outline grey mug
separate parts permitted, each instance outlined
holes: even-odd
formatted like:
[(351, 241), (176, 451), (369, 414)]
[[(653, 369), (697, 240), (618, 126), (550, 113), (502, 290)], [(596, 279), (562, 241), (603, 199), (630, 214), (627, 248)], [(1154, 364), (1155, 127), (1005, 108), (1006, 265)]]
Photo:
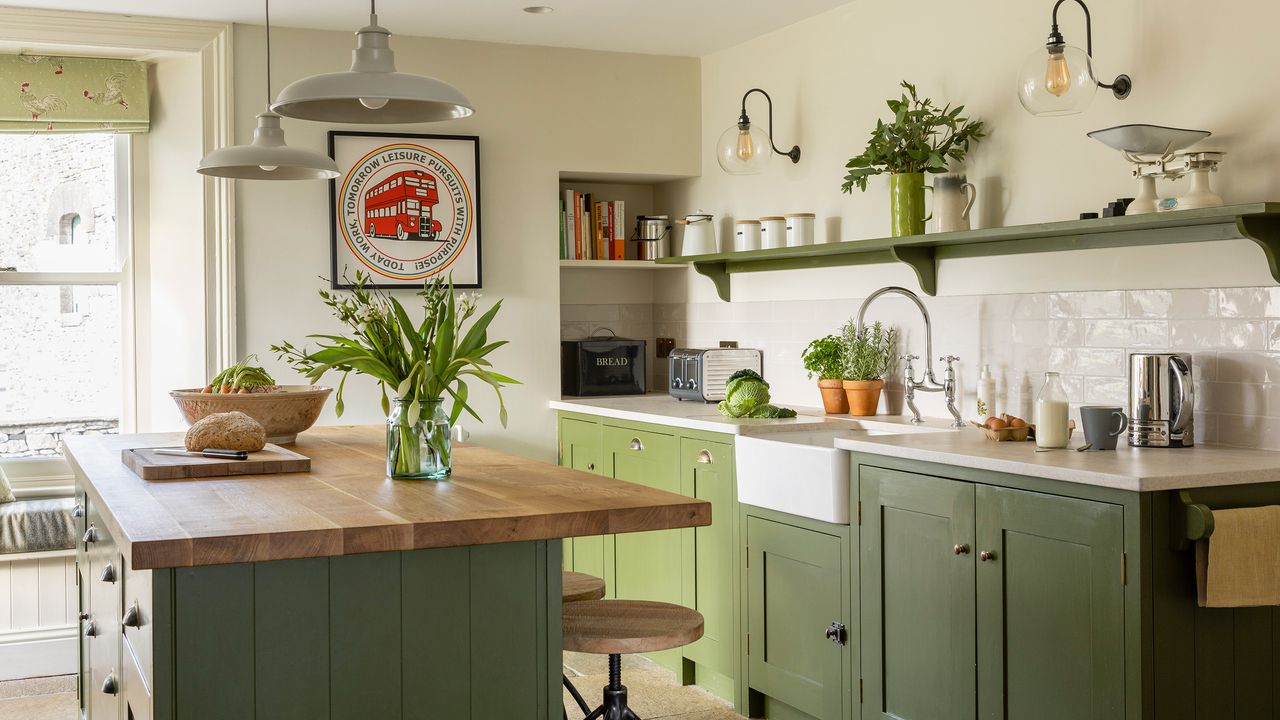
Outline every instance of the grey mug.
[(1092, 451), (1116, 450), (1118, 437), (1128, 429), (1129, 420), (1120, 406), (1082, 406), (1080, 412), (1086, 442)]

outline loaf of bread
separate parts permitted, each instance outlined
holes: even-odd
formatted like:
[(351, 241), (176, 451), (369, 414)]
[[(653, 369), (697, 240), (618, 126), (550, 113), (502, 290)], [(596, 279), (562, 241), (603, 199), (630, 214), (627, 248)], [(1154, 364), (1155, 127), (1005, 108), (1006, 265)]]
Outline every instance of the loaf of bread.
[(264, 449), (266, 442), (266, 435), (263, 426), (251, 417), (238, 411), (208, 415), (191, 426), (185, 435), (185, 446), (188, 451), (201, 451), (211, 448), (254, 452)]

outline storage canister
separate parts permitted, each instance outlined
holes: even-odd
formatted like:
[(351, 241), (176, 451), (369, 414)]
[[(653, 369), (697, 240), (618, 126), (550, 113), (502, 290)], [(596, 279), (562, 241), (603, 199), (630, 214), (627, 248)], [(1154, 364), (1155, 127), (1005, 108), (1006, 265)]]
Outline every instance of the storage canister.
[(786, 247), (786, 218), (782, 216), (766, 216), (760, 218), (761, 230), (761, 246), (765, 249)]
[(791, 213), (784, 216), (786, 221), (787, 245), (793, 247), (814, 244), (814, 233), (815, 213)]
[(735, 239), (734, 250), (739, 251), (758, 250), (761, 246), (761, 224), (759, 220), (746, 219), (735, 221)]
[(668, 215), (641, 215), (636, 217), (636, 227), (632, 240), (639, 242), (639, 250), (636, 254), (637, 258), (643, 260), (654, 260), (666, 257), (670, 254), (670, 238), (671, 224)]

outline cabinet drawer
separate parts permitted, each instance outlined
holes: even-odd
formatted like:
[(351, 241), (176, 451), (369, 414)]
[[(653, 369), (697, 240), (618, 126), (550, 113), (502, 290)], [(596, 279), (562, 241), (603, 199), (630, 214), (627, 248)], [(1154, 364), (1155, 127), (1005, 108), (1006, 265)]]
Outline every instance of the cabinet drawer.
[(603, 433), (603, 447), (611, 477), (675, 492), (680, 490), (678, 466), (678, 442), (674, 436), (625, 426), (605, 426)]

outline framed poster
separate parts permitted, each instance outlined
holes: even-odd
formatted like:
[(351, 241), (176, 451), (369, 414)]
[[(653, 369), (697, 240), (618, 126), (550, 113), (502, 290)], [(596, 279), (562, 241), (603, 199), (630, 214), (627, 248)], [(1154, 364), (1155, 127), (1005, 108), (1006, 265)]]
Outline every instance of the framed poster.
[(456, 288), (481, 288), (479, 154), (478, 136), (329, 131), (329, 153), (342, 172), (330, 185), (332, 241), (331, 248), (331, 283), (334, 288), (348, 288), (358, 270), (369, 275), (371, 288), (419, 288), (428, 278), (451, 273)]

